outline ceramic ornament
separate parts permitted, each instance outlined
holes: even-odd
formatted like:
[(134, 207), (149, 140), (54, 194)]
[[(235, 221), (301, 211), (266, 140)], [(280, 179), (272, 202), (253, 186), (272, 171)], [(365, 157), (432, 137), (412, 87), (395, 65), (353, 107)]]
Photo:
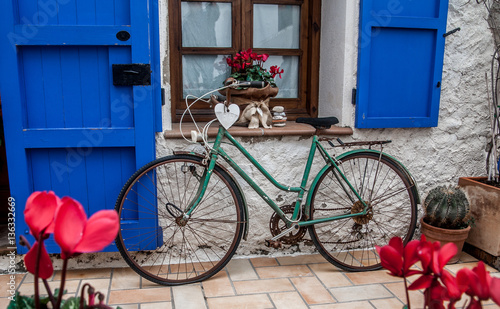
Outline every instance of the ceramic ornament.
[(215, 114), (219, 122), (226, 130), (230, 128), (239, 118), (240, 113), (240, 109), (238, 105), (234, 104), (230, 104), (227, 108), (224, 104), (220, 103), (214, 107)]

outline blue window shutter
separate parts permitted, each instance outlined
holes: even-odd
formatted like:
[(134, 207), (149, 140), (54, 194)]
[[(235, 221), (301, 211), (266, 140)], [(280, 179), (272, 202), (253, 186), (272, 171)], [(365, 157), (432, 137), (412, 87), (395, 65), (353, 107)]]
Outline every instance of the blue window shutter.
[(445, 39), (443, 35), (446, 31), (448, 0), (361, 0), (359, 39), (358, 84), (356, 114), (356, 128), (425, 127), (437, 126), (439, 110), (440, 91)]

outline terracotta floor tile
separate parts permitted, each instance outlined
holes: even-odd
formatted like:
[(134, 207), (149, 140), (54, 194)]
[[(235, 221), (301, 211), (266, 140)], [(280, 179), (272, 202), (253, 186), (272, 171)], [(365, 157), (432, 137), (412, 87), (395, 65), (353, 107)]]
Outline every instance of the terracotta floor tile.
[[(64, 289), (67, 290), (68, 294), (72, 294), (74, 296), (80, 284), (80, 280), (66, 280)], [(34, 283), (27, 283), (21, 285), (18, 290), (21, 294), (26, 295), (34, 295)], [(50, 281), (48, 283), (51, 289), (53, 294), (56, 289), (60, 288), (60, 281)], [(39, 286), (40, 291), (40, 295), (46, 295), (48, 294), (42, 281), (40, 281)]]
[(99, 292), (105, 295), (107, 300), (107, 298), (109, 293), (110, 283), (110, 279), (109, 279), (103, 278), (105, 279), (90, 279), (82, 280), (82, 281), (79, 287), (78, 293), (81, 295), (81, 290), (85, 284), (89, 284), (94, 288), (96, 292)]
[[(138, 309), (140, 305), (142, 309), (143, 308), (142, 306), (146, 305), (144, 304), (130, 304), (128, 305), (123, 305), (115, 306), (111, 306), (111, 307), (116, 309), (116, 308), (120, 307), (118, 308), (125, 309)], [(166, 308), (168, 308), (167, 306)]]
[(142, 289), (157, 288), (166, 287), (163, 285), (161, 285), (150, 281), (144, 278), (141, 278), (141, 287)]
[(175, 308), (190, 309), (200, 309), (207, 308), (206, 305), (201, 285), (197, 284), (192, 285), (176, 286), (172, 288), (173, 297), (173, 301)]
[(258, 279), (257, 273), (256, 273), (249, 260), (245, 259), (232, 259), (226, 267), (227, 272), (228, 271), (230, 278), (234, 281), (247, 280), (251, 280)]
[(158, 302), (167, 302), (171, 301), (171, 287), (162, 287), (164, 288), (152, 289), (143, 289), (121, 290), (117, 290), (111, 291), (108, 299), (108, 304), (112, 305), (121, 304), (131, 304), (145, 302), (143, 303)]
[(389, 275), (387, 270), (380, 270), (378, 271), (356, 272), (346, 272), (345, 275), (356, 285), (379, 283), (404, 282), (403, 279), (392, 276)]
[(327, 288), (336, 287), (347, 286), (351, 286), (352, 284), (347, 278), (341, 270), (329, 263), (322, 263), (320, 264), (310, 264), (309, 266), (313, 271), (314, 273)]
[(373, 308), (368, 301), (357, 301), (359, 302), (355, 302), (339, 303), (333, 304), (321, 305), (312, 307), (310, 308), (319, 309), (366, 309), (370, 308), (369, 309)]
[(371, 300), (370, 303), (378, 309), (399, 309), (403, 308), (404, 304), (405, 303), (401, 302), (398, 298), (387, 298), (389, 299), (385, 299)]
[(366, 300), (384, 298), (389, 298), (394, 296), (382, 285), (380, 284), (372, 284), (370, 285), (366, 285), (347, 287), (331, 288), (330, 290), (335, 298), (339, 302), (344, 302)]
[(160, 309), (158, 308), (165, 309), (171, 309), (172, 307), (172, 303), (170, 302), (158, 302), (160, 303), (155, 303), (141, 304), (141, 309)]
[[(369, 266), (374, 265), (380, 263), (380, 259), (375, 249), (372, 250), (363, 250), (355, 251), (351, 254), (354, 256), (356, 260), (356, 261), (352, 264), (357, 266), (360, 260), (364, 266)], [(352, 262), (347, 262), (350, 263)]]
[(240, 309), (245, 309), (249, 308), (256, 309), (265, 309), (274, 308), (273, 304), (269, 299), (267, 295), (263, 294), (256, 294), (254, 295), (249, 295), (228, 297), (212, 298), (207, 299), (208, 307), (210, 309), (219, 309), (223, 308)]
[[(34, 281), (34, 275), (30, 273), (26, 273), (24, 276), (24, 278), (23, 283), (32, 282)], [(51, 278), (47, 279), (47, 281), (51, 281), (52, 280), (52, 276)]]
[[(385, 287), (394, 295), (405, 304), (407, 303), (404, 286), (405, 285), (401, 282), (402, 283), (394, 283), (384, 284)], [(412, 308), (423, 308), (424, 303), (424, 299), (423, 294), (421, 291), (410, 291), (409, 296), (410, 294), (410, 299), (412, 306)]]
[(291, 256), (279, 257), (277, 258), (278, 262), (281, 266), (294, 265), (306, 264), (315, 263), (324, 263), (325, 259), (319, 254), (315, 254), (313, 255), (307, 255)]
[(22, 274), (15, 274), (13, 279), (12, 277), (11, 279), (11, 275), (2, 275), (0, 277), (0, 297), (7, 297), (11, 296), (11, 286), (13, 282), (13, 284), (14, 290), (19, 287), (19, 286), (23, 281), (24, 275)]
[(272, 300), (276, 307), (276, 309), (307, 309), (308, 307), (303, 300), (300, 295), (296, 292), (286, 292), (284, 293), (273, 293), (269, 294)]
[(111, 288), (112, 290), (127, 289), (136, 289), (140, 288), (141, 277), (130, 268), (117, 268), (113, 270), (112, 275)]
[(329, 292), (321, 283), (317, 278), (313, 277), (305, 277), (301, 278), (292, 278), (290, 279), (307, 304), (318, 304), (331, 303), (335, 302), (335, 301)]
[(474, 257), (465, 252), (462, 251), (461, 255), (460, 256), (459, 262), (464, 263), (473, 262), (477, 262), (478, 260)]
[[(72, 270), (68, 270), (66, 274), (66, 279), (85, 279), (110, 278), (111, 276), (111, 269), (107, 268), (103, 268), (105, 269), (84, 269)], [(56, 271), (54, 278), (54, 280), (61, 280), (61, 271)]]
[(206, 297), (230, 296), (236, 295), (230, 281), (228, 275), (226, 271), (220, 271), (219, 273), (209, 279), (202, 282), (203, 289)]
[(281, 292), (290, 291), (294, 291), (294, 287), (288, 279), (270, 279), (268, 280), (256, 280), (235, 282), (233, 283), (236, 290), (237, 294), (245, 294), (268, 293)]
[(311, 276), (313, 275), (309, 268), (305, 265), (299, 265), (295, 266), (284, 266), (270, 267), (256, 268), (257, 273), (261, 279), (280, 278), (296, 277)]
[(0, 308), (7, 308), (10, 303), (10, 300), (7, 298), (0, 298)]
[(254, 267), (260, 267), (277, 266), (279, 265), (276, 259), (274, 258), (263, 257), (261, 258), (254, 258), (250, 259), (250, 260)]

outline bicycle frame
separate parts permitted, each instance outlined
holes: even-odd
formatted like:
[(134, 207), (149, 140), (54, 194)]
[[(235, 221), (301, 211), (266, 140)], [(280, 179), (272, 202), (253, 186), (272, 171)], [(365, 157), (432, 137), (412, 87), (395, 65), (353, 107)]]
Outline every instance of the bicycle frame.
[[(296, 223), (299, 227), (312, 225), (350, 217), (362, 216), (367, 213), (368, 206), (362, 199), (356, 190), (347, 179), (338, 166), (335, 159), (331, 157), (319, 141), (317, 136), (314, 135), (300, 186), (296, 187), (286, 186), (281, 184), (261, 166), (257, 160), (252, 156), (245, 149), (224, 127), (220, 126), (210, 156), (208, 167), (201, 179), (200, 186), (195, 198), (191, 202), (184, 216), (187, 220), (198, 204), (203, 198), (217, 160), (219, 156), (223, 158), (289, 226)], [(301, 215), (300, 210), (304, 195), (307, 190), (306, 187), (315, 155), (317, 149), (328, 165), (332, 165), (336, 169), (335, 177), (340, 177), (347, 186), (343, 188), (353, 202), (359, 201), (363, 204), (364, 208), (362, 212), (353, 214), (349, 213), (342, 215), (319, 219), (303, 221), (299, 221)], [(221, 142), (225, 138), (241, 152), (267, 179), (271, 183), (280, 190), (290, 192), (294, 192), (298, 194), (294, 208), (294, 212), (291, 218), (288, 218), (275, 202), (263, 191), (255, 181), (242, 170), (238, 165), (221, 147)], [(310, 207), (310, 199), (307, 199), (306, 210)], [(311, 185), (311, 189), (315, 186), (317, 179)], [(349, 191), (353, 193), (355, 197), (348, 193)]]

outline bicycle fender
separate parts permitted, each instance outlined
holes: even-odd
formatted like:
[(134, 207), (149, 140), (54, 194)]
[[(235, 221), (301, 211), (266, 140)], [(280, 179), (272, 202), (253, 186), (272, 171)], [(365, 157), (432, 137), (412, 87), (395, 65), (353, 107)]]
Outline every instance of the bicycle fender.
[[(410, 185), (412, 186), (411, 190), (412, 190), (417, 199), (417, 205), (422, 203), (421, 201), (417, 184), (414, 178), (408, 170), (403, 164), (393, 157), (382, 152), (382, 156), (386, 158), (392, 162), (403, 172), (404, 172), (410, 181)], [(320, 178), (326, 171), (331, 165), (327, 163), (320, 171), (314, 179), (308, 192), (305, 209), (306, 213), (308, 213), (310, 205), (311, 205), (312, 193), (315, 189)], [(368, 152), (373, 153), (380, 155), (380, 151), (368, 149), (359, 149), (343, 153), (335, 157), (339, 160), (351, 154), (358, 153)]]
[[(243, 201), (244, 215), (244, 220), (245, 224), (244, 229), (243, 238), (246, 242), (247, 238), (249, 229), (249, 213), (245, 195), (239, 183), (228, 169), (222, 165), (218, 163), (215, 164), (225, 172), (226, 172), (236, 185), (238, 190), (239, 190)], [(180, 154), (189, 155), (195, 156), (199, 158), (203, 159), (206, 157), (203, 155), (198, 153), (185, 151), (174, 151), (174, 155)]]

